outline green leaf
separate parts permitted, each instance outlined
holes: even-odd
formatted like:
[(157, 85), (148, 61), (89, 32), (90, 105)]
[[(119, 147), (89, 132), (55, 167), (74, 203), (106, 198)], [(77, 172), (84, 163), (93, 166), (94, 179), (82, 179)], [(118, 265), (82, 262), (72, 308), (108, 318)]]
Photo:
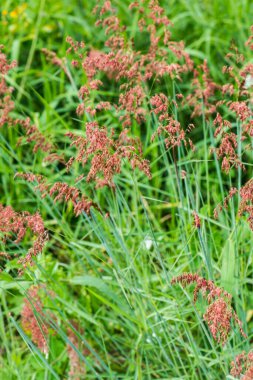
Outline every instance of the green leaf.
[(231, 237), (229, 237), (224, 246), (222, 252), (222, 260), (221, 279), (221, 283), (225, 290), (232, 294), (236, 293), (235, 292), (236, 279), (235, 276), (235, 244)]

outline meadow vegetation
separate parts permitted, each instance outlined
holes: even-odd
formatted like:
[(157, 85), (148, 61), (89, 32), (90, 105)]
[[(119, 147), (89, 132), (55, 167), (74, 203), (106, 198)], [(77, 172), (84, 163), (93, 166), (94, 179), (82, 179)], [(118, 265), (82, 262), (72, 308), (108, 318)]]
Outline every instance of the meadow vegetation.
[(252, 294), (253, 206), (253, 103), (253, 29), (250, 18), (253, 8), (252, 1), (186, 0), (93, 1), (41, 0), (32, 1), (3, 0), (0, 5), (0, 245), (0, 378), (9, 380), (94, 379), (150, 380), (157, 379), (253, 379), (253, 298)]

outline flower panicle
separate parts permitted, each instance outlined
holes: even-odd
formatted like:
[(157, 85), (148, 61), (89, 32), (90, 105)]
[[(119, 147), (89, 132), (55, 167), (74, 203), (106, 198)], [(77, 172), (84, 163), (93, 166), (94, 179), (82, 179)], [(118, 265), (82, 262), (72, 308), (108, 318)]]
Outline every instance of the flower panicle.
[(16, 62), (14, 61), (10, 63), (9, 63), (7, 58), (3, 51), (4, 47), (3, 45), (0, 45), (0, 128), (4, 126), (5, 125), (12, 125), (13, 123), (13, 118), (11, 117), (11, 113), (15, 107), (14, 103), (11, 98), (11, 95), (13, 91), (13, 88), (9, 86), (8, 85), (6, 81), (6, 75), (16, 66)]
[(234, 360), (230, 363), (231, 369), (230, 374), (234, 377), (241, 380), (251, 380), (253, 377), (253, 351), (251, 351), (247, 354), (244, 350), (243, 352), (237, 355)]
[(228, 195), (224, 198), (223, 203), (224, 204), (219, 203), (214, 210), (214, 217), (217, 219), (219, 215), (223, 208), (226, 209), (228, 208), (229, 202), (236, 194), (239, 194), (239, 198), (238, 217), (240, 218), (244, 216), (242, 215), (247, 215), (247, 220), (249, 224), (250, 229), (253, 231), (253, 178), (251, 178), (241, 187), (239, 192), (237, 188), (233, 187), (230, 189)]
[[(49, 340), (50, 329), (49, 318), (54, 320), (54, 316), (50, 313), (46, 313), (44, 309), (43, 301), (42, 296), (42, 289), (45, 293), (45, 286), (41, 285), (33, 285), (28, 289), (26, 298), (24, 298), (24, 302), (23, 307), (21, 313), (21, 322), (22, 326), (26, 333), (29, 333), (33, 342), (41, 351), (43, 354), (47, 355), (49, 351), (48, 338)], [(56, 295), (53, 292), (49, 291), (50, 296), (53, 297)]]
[(23, 240), (28, 230), (30, 230), (35, 237), (32, 246), (24, 257), (22, 257), (17, 261), (22, 265), (22, 269), (20, 269), (20, 274), (22, 274), (24, 269), (29, 265), (33, 265), (33, 258), (42, 252), (45, 244), (48, 239), (48, 235), (46, 230), (44, 226), (44, 223), (39, 213), (31, 214), (27, 211), (19, 212), (15, 211), (11, 206), (4, 206), (0, 203), (0, 231), (2, 235), (2, 240), (5, 245), (8, 239), (14, 242), (12, 243), (19, 244)]
[(200, 292), (207, 300), (208, 306), (203, 317), (208, 326), (213, 338), (224, 345), (228, 339), (229, 334), (231, 330), (231, 322), (233, 321), (239, 328), (240, 332), (243, 337), (247, 337), (242, 328), (242, 323), (233, 309), (231, 305), (232, 300), (232, 296), (222, 288), (216, 286), (213, 281), (205, 279), (197, 274), (188, 273), (184, 273), (172, 279), (171, 283), (173, 284), (180, 283), (184, 287), (191, 284), (195, 284), (193, 300), (195, 304)]
[[(183, 143), (185, 146), (190, 145), (190, 147), (193, 151), (195, 148), (190, 138), (186, 137), (186, 131), (182, 128), (181, 123), (168, 113), (169, 101), (165, 94), (162, 93), (154, 95), (150, 100), (150, 103), (152, 107), (151, 113), (157, 115), (159, 120), (158, 127), (152, 138), (154, 141), (155, 135), (159, 135), (164, 134), (165, 136), (165, 142), (166, 148), (174, 148), (179, 146)], [(192, 124), (190, 128), (192, 130)]]
[(120, 173), (123, 160), (127, 159), (130, 163), (133, 169), (138, 168), (146, 174), (151, 179), (151, 175), (148, 160), (143, 159), (140, 144), (137, 138), (135, 138), (128, 136), (128, 132), (125, 128), (118, 137), (119, 138), (114, 137), (114, 131), (112, 130), (110, 135), (105, 127), (99, 127), (97, 122), (86, 123), (86, 137), (78, 136), (69, 131), (66, 135), (72, 140), (71, 145), (76, 147), (77, 153), (75, 157), (71, 157), (67, 164), (68, 171), (75, 161), (79, 162), (83, 165), (90, 161), (90, 168), (86, 178), (86, 182), (95, 181), (97, 187), (108, 186), (114, 189), (114, 175)]
[(21, 178), (29, 182), (35, 183), (35, 190), (40, 190), (42, 198), (49, 196), (55, 201), (53, 202), (61, 201), (73, 203), (72, 204), (74, 208), (74, 213), (77, 217), (83, 212), (89, 215), (93, 206), (96, 209), (100, 210), (98, 205), (82, 193), (77, 187), (68, 185), (66, 182), (62, 182), (58, 181), (53, 184), (47, 183), (45, 179), (42, 175), (36, 175), (32, 173), (16, 173), (15, 177)]
[(17, 125), (21, 126), (24, 132), (25, 136), (21, 136), (18, 141), (17, 143), (18, 147), (23, 141), (23, 140), (27, 143), (34, 143), (33, 150), (34, 153), (38, 152), (38, 150), (45, 152), (51, 153), (54, 147), (53, 145), (48, 139), (39, 129), (35, 124), (32, 125), (30, 118), (25, 118), (27, 119), (16, 119), (14, 123), (16, 125)]
[[(84, 336), (84, 331), (79, 324), (75, 321), (70, 321), (72, 326), (67, 329), (67, 333), (68, 339), (70, 343), (67, 344), (67, 352), (69, 360), (69, 379), (80, 380), (85, 377), (86, 373), (86, 368), (85, 363), (81, 360), (79, 355), (76, 350), (81, 351), (83, 356), (88, 356), (90, 352), (87, 348), (83, 347), (81, 340), (78, 335)], [(77, 335), (76, 330), (78, 333)]]

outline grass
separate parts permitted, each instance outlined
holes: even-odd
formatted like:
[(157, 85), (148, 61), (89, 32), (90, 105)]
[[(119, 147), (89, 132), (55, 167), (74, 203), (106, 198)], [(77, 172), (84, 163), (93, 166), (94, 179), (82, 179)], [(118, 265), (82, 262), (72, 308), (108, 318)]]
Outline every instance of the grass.
[[(73, 184), (78, 172), (77, 167), (69, 174), (63, 165), (43, 163), (43, 153), (33, 154), (31, 145), (23, 143), (17, 149), (16, 142), (23, 132), (17, 128), (2, 128), (0, 135), (0, 202), (17, 210), (40, 211), (50, 238), (43, 252), (22, 277), (17, 276), (15, 260), (8, 263), (0, 274), (0, 337), (1, 341), (0, 378), (10, 380), (39, 379), (68, 379), (69, 365), (67, 344), (72, 345), (86, 371), (81, 379), (149, 380), (158, 379), (234, 379), (229, 375), (230, 363), (239, 352), (250, 350), (253, 310), (252, 287), (252, 233), (245, 218), (238, 220), (235, 211), (237, 204), (232, 200), (230, 209), (217, 220), (213, 218), (213, 210), (237, 179), (235, 172), (225, 176), (221, 171), (219, 161), (208, 151), (214, 140), (211, 122), (202, 120), (192, 134), (198, 150), (194, 153), (181, 148), (176, 166), (171, 151), (166, 149), (162, 138), (149, 142), (158, 120), (148, 118), (145, 132), (136, 124), (132, 126), (132, 134), (141, 136), (145, 155), (151, 162), (152, 180), (148, 181), (140, 172), (133, 172), (126, 162), (122, 174), (115, 177), (116, 191), (106, 189), (96, 190), (82, 180), (79, 187), (87, 189), (104, 213), (110, 212), (110, 217), (106, 218), (94, 209), (89, 217), (83, 214), (77, 218), (73, 216), (73, 209), (70, 204), (54, 203), (50, 197), (41, 198), (32, 185), (13, 176), (19, 171), (41, 173), (52, 182), (63, 178)], [(29, 115), (42, 132), (59, 145), (58, 150), (70, 158), (72, 150), (64, 133), (69, 130), (79, 132), (84, 126), (74, 113), (79, 100), (74, 83), (81, 85), (85, 80), (83, 73), (70, 71), (73, 78), (72, 84), (61, 70), (47, 62), (40, 49), (46, 47), (55, 51), (60, 57), (65, 55), (67, 35), (84, 40), (88, 46), (98, 48), (102, 46), (104, 36), (94, 28), (93, 2), (65, 1), (12, 1), (2, 0), (1, 5), (0, 37), (9, 58), (18, 60), (18, 68), (6, 79), (15, 88), (16, 114)], [(218, 80), (222, 80), (221, 68), (225, 63), (224, 54), (234, 39), (241, 50), (249, 34), (252, 1), (175, 1), (161, 3), (174, 24), (173, 34), (176, 40), (184, 39), (188, 52), (199, 62), (207, 58), (212, 75)], [(243, 339), (234, 328), (224, 348), (214, 341), (202, 317), (207, 305), (203, 299), (193, 304), (191, 289), (170, 285), (171, 278), (184, 272), (194, 272), (213, 279), (233, 295), (233, 303), (249, 339)], [(48, 355), (42, 354), (31, 339), (31, 335), (23, 329), (20, 316), (24, 300), (31, 284), (47, 284), (43, 296), (51, 330)], [(127, 8), (128, 3), (117, 0), (116, 4), (122, 19), (126, 21), (133, 36), (136, 32), (136, 22), (130, 23)], [(175, 84), (168, 80), (164, 87), (172, 97), (189, 83)], [(67, 336), (69, 328), (81, 343), (81, 348), (73, 345)], [(193, 224), (193, 211), (197, 211), (201, 219), (201, 229), (196, 229)], [(250, 164), (246, 176), (243, 172), (239, 178), (239, 186), (253, 175)], [(107, 126), (116, 124), (115, 116), (108, 111), (105, 122)], [(25, 254), (30, 243), (29, 238), (18, 247), (20, 254)], [(188, 172), (185, 180), (178, 174), (182, 170)], [(73, 320), (79, 323), (83, 331), (78, 331)], [(112, 98), (116, 89), (111, 87)]]

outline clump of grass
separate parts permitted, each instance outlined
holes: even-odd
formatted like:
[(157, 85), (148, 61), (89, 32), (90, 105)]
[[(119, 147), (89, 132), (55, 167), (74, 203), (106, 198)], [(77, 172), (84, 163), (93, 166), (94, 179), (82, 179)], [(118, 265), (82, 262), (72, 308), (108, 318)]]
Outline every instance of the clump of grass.
[[(96, 6), (86, 29), (85, 41), (78, 35), (60, 39), (62, 48), (54, 40), (54, 52), (41, 35), (46, 10), (44, 2), (40, 3), (34, 37), (24, 69), (21, 62), (12, 79), (14, 64), (9, 64), (5, 54), (0, 54), (1, 88), (1, 169), (4, 199), (0, 214), (4, 215), (1, 231), (18, 235), (17, 242), (10, 242), (10, 251), (0, 257), (3, 270), (0, 274), (2, 310), (0, 321), (0, 332), (3, 343), (0, 374), (4, 377), (28, 378), (33, 373), (36, 378), (147, 379), (155, 378), (202, 379), (230, 376), (247, 378), (251, 373), (251, 306), (252, 196), (251, 162), (252, 150), (252, 65), (249, 58), (252, 50), (252, 37), (244, 37), (247, 46), (241, 52), (234, 42), (229, 51), (223, 51), (224, 67), (221, 74), (213, 64), (213, 54), (194, 51), (199, 42), (184, 35), (187, 45), (173, 36), (179, 33), (166, 11), (157, 0), (130, 3), (104, 2)], [(21, 252), (26, 245), (26, 228), (42, 239), (34, 251), (28, 251), (29, 262), (18, 276), (16, 268), (21, 264), (12, 259), (15, 243)], [(171, 286), (176, 282), (186, 285), (196, 283), (193, 303), (187, 289)], [(26, 8), (15, 8), (13, 14), (4, 12), (4, 23), (15, 14), (24, 14)], [(33, 67), (35, 55), (42, 66), (42, 77)], [(172, 18), (190, 17), (192, 10), (189, 4), (187, 17), (179, 12)], [(211, 37), (204, 36), (205, 46), (212, 44)], [(50, 238), (42, 252), (47, 230)], [(193, 22), (193, 31), (199, 29), (199, 22)], [(204, 297), (210, 303), (205, 311)], [(179, 1), (178, 10), (187, 6)], [(42, 51), (35, 48), (38, 41)]]

